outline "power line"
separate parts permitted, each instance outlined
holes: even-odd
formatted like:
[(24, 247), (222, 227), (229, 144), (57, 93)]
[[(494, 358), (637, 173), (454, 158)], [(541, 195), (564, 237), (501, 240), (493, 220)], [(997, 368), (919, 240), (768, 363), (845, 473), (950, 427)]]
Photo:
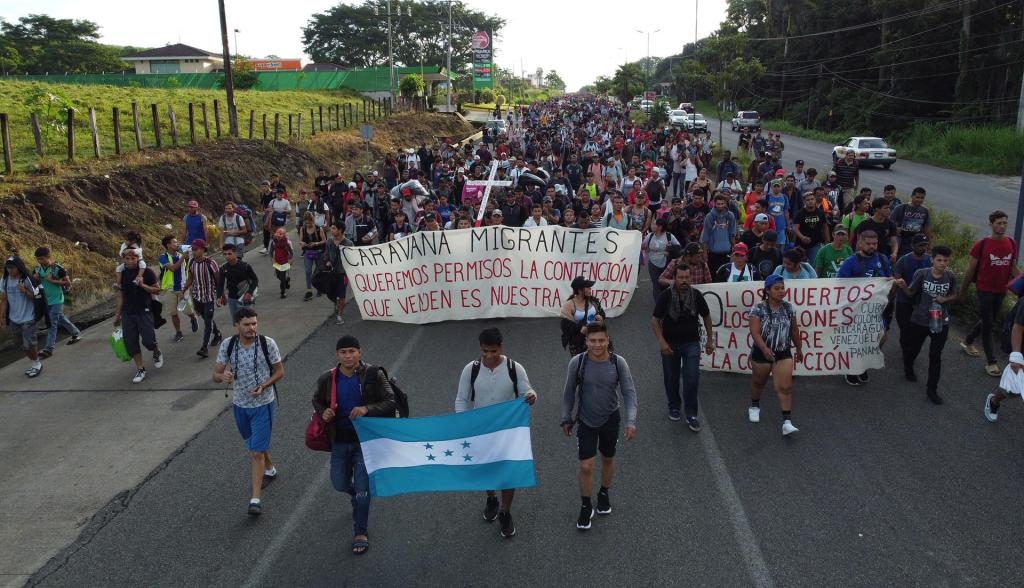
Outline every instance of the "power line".
[[(825, 31), (821, 31), (800, 35), (776, 37), (752, 38), (748, 38), (749, 41), (780, 41), (821, 36), (873, 27), (889, 23), (930, 14), (961, 5), (961, 0), (951, 0), (944, 3), (934, 6), (902, 14), (897, 16), (884, 18), (874, 21)], [(970, 2), (975, 0), (965, 0)]]
[[(836, 74), (827, 68), (824, 68), (833, 74), (834, 78), (839, 80), (854, 88), (884, 97), (903, 101), (927, 104), (950, 105), (958, 103), (958, 101), (939, 101), (909, 98), (882, 92), (868, 88), (853, 82)], [(971, 103), (978, 104), (983, 104), (1013, 102), (1017, 100), (1016, 98), (1004, 99), (978, 100), (971, 99)]]

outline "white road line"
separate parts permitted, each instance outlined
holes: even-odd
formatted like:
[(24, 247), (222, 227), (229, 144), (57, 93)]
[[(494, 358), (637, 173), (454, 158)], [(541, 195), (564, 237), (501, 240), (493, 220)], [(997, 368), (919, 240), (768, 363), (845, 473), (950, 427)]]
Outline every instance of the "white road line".
[(774, 584), (763, 556), (753, 532), (747, 515), (733, 483), (709, 424), (706, 419), (700, 435), (703, 449), (712, 471), (716, 485), (727, 508), (739, 548), (754, 586), (761, 588), (772, 588)]
[[(299, 526), (311, 516), (317, 498), (316, 494), (329, 486), (330, 467), (323, 468), (313, 482), (303, 493), (296, 508), (289, 516), (280, 530), (262, 552), (257, 560), (254, 568), (243, 585), (247, 587), (259, 585), (259, 581), (263, 578), (275, 563), (282, 549), (291, 536), (296, 532)], [(396, 366), (403, 366), (424, 330), (422, 327), (415, 330), (391, 365)], [(389, 370), (389, 374), (393, 377), (397, 374), (399, 370)]]

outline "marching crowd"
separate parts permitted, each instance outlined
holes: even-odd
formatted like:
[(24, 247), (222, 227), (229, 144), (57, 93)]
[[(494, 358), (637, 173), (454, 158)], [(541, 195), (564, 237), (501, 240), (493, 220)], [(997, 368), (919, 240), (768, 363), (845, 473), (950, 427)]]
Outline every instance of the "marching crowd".
[[(347, 178), (320, 170), (311, 187), (290, 192), (276, 173), (259, 184), (259, 208), (227, 201), (215, 219), (206, 216), (197, 201), (189, 201), (180, 234), (167, 234), (147, 257), (139, 234), (127, 232), (113, 276), (117, 297), (114, 319), (126, 351), (136, 365), (135, 384), (148, 377), (141, 349), (150, 351), (155, 369), (165, 363), (156, 332), (168, 319), (175, 330), (169, 344), (183, 342), (182, 314), (195, 334), (203, 330), (196, 355), (203, 359), (215, 348), (214, 381), (232, 383), (235, 420), (251, 457), (251, 515), (261, 513), (263, 480), (278, 475), (269, 453), (277, 384), (285, 374), (281, 353), (273, 339), (258, 334), (256, 305), (261, 282), (251, 263), (272, 265), (280, 299), (292, 290), (292, 263), (304, 278), (303, 301), (330, 300), (337, 325), (344, 325), (347, 282), (340, 249), (387, 242), (413, 233), (495, 225), (534, 228), (554, 225), (581, 230), (609, 227), (640, 232), (655, 302), (651, 326), (661, 353), (668, 418), (700, 432), (698, 395), (701, 355), (713, 352), (714, 331), (707, 302), (694, 286), (712, 282), (764, 282), (763, 299), (749, 310), (752, 373), (748, 419), (760, 422), (760, 398), (769, 377), (779, 400), (783, 435), (793, 434), (793, 371), (804, 353), (794, 306), (786, 300), (786, 281), (801, 279), (884, 277), (892, 280), (892, 295), (882, 317), (887, 330), (895, 317), (905, 378), (916, 382), (915, 359), (929, 340), (926, 395), (938, 405), (942, 354), (949, 334), (949, 307), (974, 285), (982, 317), (959, 344), (965, 354), (986, 359), (985, 371), (1001, 379), (1000, 391), (987, 396), (982, 412), (993, 422), (1007, 393), (1024, 389), (1023, 314), (1014, 309), (1004, 320), (1012, 327), (997, 340), (1011, 358), (1006, 371), (998, 364), (993, 336), (1007, 292), (1024, 293), (1016, 262), (1017, 244), (1007, 236), (1007, 213), (990, 214), (990, 235), (975, 242), (963, 280), (950, 271), (951, 249), (932, 242), (932, 220), (923, 186), (911, 189), (908, 202), (901, 202), (893, 185), (878, 195), (860, 185), (858, 164), (851, 152), (824, 175), (798, 160), (788, 172), (783, 166), (781, 137), (741, 134), (738, 149), (754, 151), (745, 170), (727, 149), (716, 162), (711, 135), (635, 123), (628, 108), (583, 96), (568, 96), (508, 111), (508, 132), (486, 133), (480, 143), (423, 145), (386, 157), (378, 169)], [(577, 434), (581, 507), (576, 527), (588, 530), (593, 514), (610, 514), (615, 448), (621, 427), (627, 440), (636, 434), (637, 396), (627, 360), (613, 352), (602, 306), (591, 290), (594, 283), (580, 275), (571, 284), (573, 294), (561, 310), (562, 345), (569, 352), (560, 423), (566, 435)], [(363, 361), (359, 341), (347, 334), (337, 341), (337, 368), (321, 376), (311, 403), (331, 432), (331, 480), (335, 488), (351, 495), (355, 524), (352, 553), (366, 553), (370, 497), (366, 470), (352, 419), (394, 414), (397, 391), (385, 372)], [(68, 270), (53, 261), (46, 246), (38, 248), (32, 269), (16, 255), (6, 259), (0, 291), (0, 316), (30, 360), (27, 377), (37, 377), (54, 351), (59, 327), (69, 331), (68, 345), (81, 341), (82, 332), (63, 315), (64, 295), (72, 285)], [(501, 332), (489, 328), (479, 335), (480, 357), (463, 368), (453, 409), (460, 411), (520, 397), (532, 405), (537, 399), (524, 367), (504, 356)], [(483, 518), (499, 522), (501, 536), (512, 537), (511, 488), (487, 494)], [(217, 307), (226, 307), (235, 333), (226, 339), (215, 319)], [(481, 202), (483, 179), (511, 183)], [(598, 452), (602, 463), (596, 504), (592, 503), (592, 480)], [(844, 375), (847, 384), (860, 387), (870, 381), (867, 372)], [(36, 324), (47, 321), (46, 344), (38, 351)]]

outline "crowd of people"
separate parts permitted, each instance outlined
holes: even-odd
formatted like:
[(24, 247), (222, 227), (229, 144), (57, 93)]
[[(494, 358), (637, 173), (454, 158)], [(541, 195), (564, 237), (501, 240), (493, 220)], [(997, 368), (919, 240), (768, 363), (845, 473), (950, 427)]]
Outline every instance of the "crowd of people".
[[(699, 432), (700, 356), (713, 353), (714, 332), (707, 302), (695, 286), (713, 282), (764, 282), (762, 299), (748, 311), (752, 341), (749, 422), (760, 422), (760, 398), (769, 377), (779, 401), (783, 435), (793, 435), (793, 374), (804, 353), (797, 314), (786, 297), (788, 279), (890, 278), (893, 292), (882, 318), (887, 331), (895, 316), (905, 379), (916, 383), (915, 359), (929, 339), (926, 396), (939, 405), (942, 352), (949, 335), (950, 305), (976, 288), (981, 317), (959, 345), (968, 356), (985, 356), (987, 374), (1002, 376), (1000, 391), (987, 396), (982, 412), (994, 422), (1005, 394), (1024, 389), (1024, 312), (1009, 315), (1010, 336), (998, 340), (1011, 357), (1006, 371), (998, 364), (993, 336), (1007, 292), (1021, 293), (1016, 243), (1006, 235), (1007, 215), (999, 210), (990, 214), (990, 235), (974, 244), (963, 280), (948, 269), (954, 253), (946, 245), (934, 243), (925, 187), (914, 187), (903, 203), (892, 185), (878, 195), (860, 185), (857, 161), (849, 156), (823, 175), (798, 160), (788, 172), (783, 166), (781, 137), (741, 134), (738, 149), (754, 151), (746, 171), (727, 149), (714, 162), (712, 136), (637, 122), (628, 108), (584, 96), (567, 96), (508, 111), (508, 132), (461, 144), (439, 142), (387, 156), (378, 169), (349, 177), (320, 170), (309, 188), (290, 192), (276, 173), (259, 184), (259, 207), (254, 210), (241, 202), (226, 202), (214, 221), (190, 200), (178, 234), (166, 234), (147, 265), (140, 235), (127, 232), (113, 276), (117, 294), (114, 319), (136, 368), (135, 383), (147, 378), (142, 349), (150, 351), (155, 369), (165, 362), (155, 330), (169, 320), (174, 330), (170, 345), (184, 341), (182, 314), (200, 341), (197, 356), (204, 359), (215, 348), (214, 380), (233, 384), (234, 417), (251, 457), (251, 516), (262, 513), (262, 480), (278, 475), (269, 453), (277, 384), (284, 375), (282, 356), (274, 340), (257, 333), (258, 274), (251, 263), (272, 265), (280, 299), (291, 291), (293, 260), (300, 254), (307, 303), (326, 296), (342, 326), (347, 288), (340, 248), (385, 243), (417, 232), (466, 229), (476, 223), (534, 229), (554, 225), (583, 231), (606, 227), (639, 232), (655, 301), (651, 326), (661, 353), (668, 418)], [(569, 353), (560, 423), (566, 435), (577, 434), (581, 507), (576, 527), (588, 530), (594, 513), (609, 514), (616, 441), (623, 426), (626, 440), (636, 435), (637, 395), (627, 360), (614, 352), (603, 308), (591, 290), (595, 283), (582, 275), (571, 282), (572, 295), (561, 310), (562, 345)], [(337, 341), (337, 367), (319, 378), (313, 400), (314, 411), (331, 427), (331, 479), (335, 488), (351, 495), (355, 523), (353, 553), (365, 553), (370, 499), (367, 476), (352, 419), (393, 414), (396, 400), (386, 374), (363, 361), (358, 340), (348, 334)], [(53, 261), (47, 247), (38, 248), (34, 270), (15, 255), (6, 260), (0, 290), (0, 316), (31, 361), (25, 375), (36, 378), (54, 351), (59, 327), (69, 331), (68, 345), (81, 341), (82, 332), (63, 315), (64, 293), (73, 285), (67, 270)], [(463, 368), (454, 409), (461, 411), (519, 397), (532, 404), (538, 398), (522, 365), (504, 357), (501, 333), (490, 328), (479, 335), (481, 357)], [(483, 518), (498, 521), (502, 537), (514, 536), (511, 488), (487, 494)], [(482, 202), (478, 182), (492, 176), (509, 184)], [(235, 334), (225, 339), (215, 319), (217, 307), (226, 307)], [(590, 501), (597, 453), (602, 454), (596, 506)], [(48, 328), (45, 346), (38, 352), (36, 322), (45, 318)], [(868, 384), (868, 373), (845, 374), (851, 387)]]

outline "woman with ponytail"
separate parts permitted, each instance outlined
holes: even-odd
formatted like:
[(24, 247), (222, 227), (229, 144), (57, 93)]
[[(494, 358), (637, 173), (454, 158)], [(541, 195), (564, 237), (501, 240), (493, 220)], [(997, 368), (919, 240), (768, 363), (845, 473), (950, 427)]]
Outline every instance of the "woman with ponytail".
[(749, 326), (754, 345), (750, 355), (752, 374), (751, 403), (748, 413), (750, 422), (757, 423), (760, 419), (760, 399), (769, 375), (773, 377), (773, 385), (779, 400), (783, 418), (782, 433), (785, 437), (799, 430), (791, 423), (793, 375), (795, 365), (802, 360), (801, 340), (795, 312), (791, 303), (784, 300), (786, 291), (783, 277), (772, 274), (765, 279), (761, 302), (755, 305), (750, 312)]

